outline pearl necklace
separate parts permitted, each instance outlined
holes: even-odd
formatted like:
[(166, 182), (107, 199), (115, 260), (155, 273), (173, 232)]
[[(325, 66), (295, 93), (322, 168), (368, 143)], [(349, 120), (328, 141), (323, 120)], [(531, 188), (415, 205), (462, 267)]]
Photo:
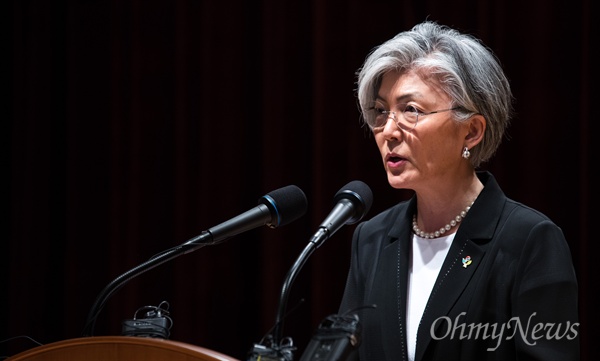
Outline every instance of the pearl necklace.
[(458, 215), (443, 227), (436, 231), (431, 233), (425, 232), (420, 229), (417, 224), (417, 217), (416, 212), (413, 216), (413, 220), (412, 224), (413, 232), (420, 237), (430, 239), (437, 238), (441, 236), (448, 231), (449, 231), (465, 218), (466, 215), (470, 209), (474, 202), (473, 201)]

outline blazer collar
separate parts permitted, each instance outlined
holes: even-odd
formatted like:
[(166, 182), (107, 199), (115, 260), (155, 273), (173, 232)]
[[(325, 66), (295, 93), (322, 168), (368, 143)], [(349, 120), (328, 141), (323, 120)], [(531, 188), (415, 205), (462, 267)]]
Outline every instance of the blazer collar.
[[(480, 194), (471, 208), (467, 217), (462, 222), (456, 236), (463, 235), (471, 239), (476, 239), (487, 240), (491, 239), (500, 217), (501, 212), (507, 199), (494, 177), (489, 171), (478, 171), (477, 175), (484, 187)], [(412, 216), (415, 212), (416, 208), (416, 195), (409, 200), (407, 207), (402, 208), (398, 214), (397, 221), (390, 229), (388, 235), (390, 240), (405, 239), (411, 235), (412, 225)]]

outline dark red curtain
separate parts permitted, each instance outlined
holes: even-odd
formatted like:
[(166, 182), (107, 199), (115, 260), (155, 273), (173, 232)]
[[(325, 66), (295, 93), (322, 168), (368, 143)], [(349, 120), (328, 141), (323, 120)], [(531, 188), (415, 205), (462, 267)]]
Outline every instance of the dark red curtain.
[[(360, 125), (354, 90), (355, 73), (369, 51), (383, 41), (427, 18), (478, 36), (498, 55), (512, 84), (518, 113), (496, 158), (482, 168), (493, 172), (509, 197), (541, 210), (561, 226), (569, 242), (580, 285), (581, 342), (584, 360), (596, 360), (594, 342), (598, 338), (597, 277), (593, 267), (599, 248), (592, 232), (593, 207), (599, 200), (591, 186), (599, 181), (593, 170), (598, 163), (593, 141), (599, 117), (591, 115), (598, 94), (596, 90), (598, 47), (598, 21), (592, 17), (591, 0), (561, 2), (506, 0), (499, 1), (383, 0), (311, 1), (109, 1), (87, 0), (71, 1), (13, 0), (6, 6), (9, 34), (8, 100), (5, 125), (7, 211), (2, 245), (1, 336), (2, 357), (36, 346), (22, 335), (44, 344), (81, 336), (88, 312), (102, 289), (112, 280), (151, 257), (257, 205), (259, 196), (292, 183), (305, 191), (310, 205), (304, 218), (277, 229), (259, 228), (175, 259), (135, 277), (110, 297), (97, 320), (94, 335), (120, 335), (122, 321), (133, 317), (138, 308), (167, 300), (174, 323), (170, 339), (206, 347), (241, 359), (273, 326), (285, 276), (333, 204), (333, 195), (350, 180), (363, 180), (374, 192), (374, 204), (367, 218), (409, 196), (389, 187), (373, 139)], [(309, 258), (291, 287), (283, 333), (298, 346), (297, 359), (320, 321), (337, 310), (349, 263), (351, 225), (341, 229)]]

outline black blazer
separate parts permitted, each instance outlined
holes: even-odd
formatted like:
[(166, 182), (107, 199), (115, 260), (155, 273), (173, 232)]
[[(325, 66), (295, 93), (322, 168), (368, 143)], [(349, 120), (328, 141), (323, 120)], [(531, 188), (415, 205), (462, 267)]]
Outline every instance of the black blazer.
[[(507, 198), (489, 172), (477, 172), (484, 188), (458, 230), (437, 278), (419, 326), (415, 356), (415, 361), (430, 360), (579, 360), (578, 288), (569, 248), (560, 228), (541, 213)], [(357, 225), (353, 236), (351, 266), (339, 313), (356, 310), (362, 327), (359, 357), (362, 361), (406, 360), (406, 302), (408, 263), (412, 237), (411, 226), (417, 200), (413, 197)], [(472, 260), (468, 266), (462, 265), (467, 256)]]

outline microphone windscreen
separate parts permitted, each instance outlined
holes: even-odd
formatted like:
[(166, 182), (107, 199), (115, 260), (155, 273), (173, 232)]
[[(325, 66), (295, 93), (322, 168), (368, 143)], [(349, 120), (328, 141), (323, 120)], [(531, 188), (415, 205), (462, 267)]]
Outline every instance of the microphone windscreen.
[(282, 226), (292, 222), (304, 215), (306, 213), (308, 205), (307, 199), (305, 193), (298, 187), (294, 185), (289, 185), (270, 192), (259, 199), (259, 203), (266, 205), (273, 215), (271, 224), (268, 225), (272, 227)]
[(338, 191), (334, 197), (334, 204), (344, 199), (349, 200), (355, 208), (355, 212), (352, 218), (345, 223), (348, 224), (352, 224), (358, 222), (371, 208), (373, 200), (373, 195), (369, 186), (363, 182), (355, 179), (347, 184)]

